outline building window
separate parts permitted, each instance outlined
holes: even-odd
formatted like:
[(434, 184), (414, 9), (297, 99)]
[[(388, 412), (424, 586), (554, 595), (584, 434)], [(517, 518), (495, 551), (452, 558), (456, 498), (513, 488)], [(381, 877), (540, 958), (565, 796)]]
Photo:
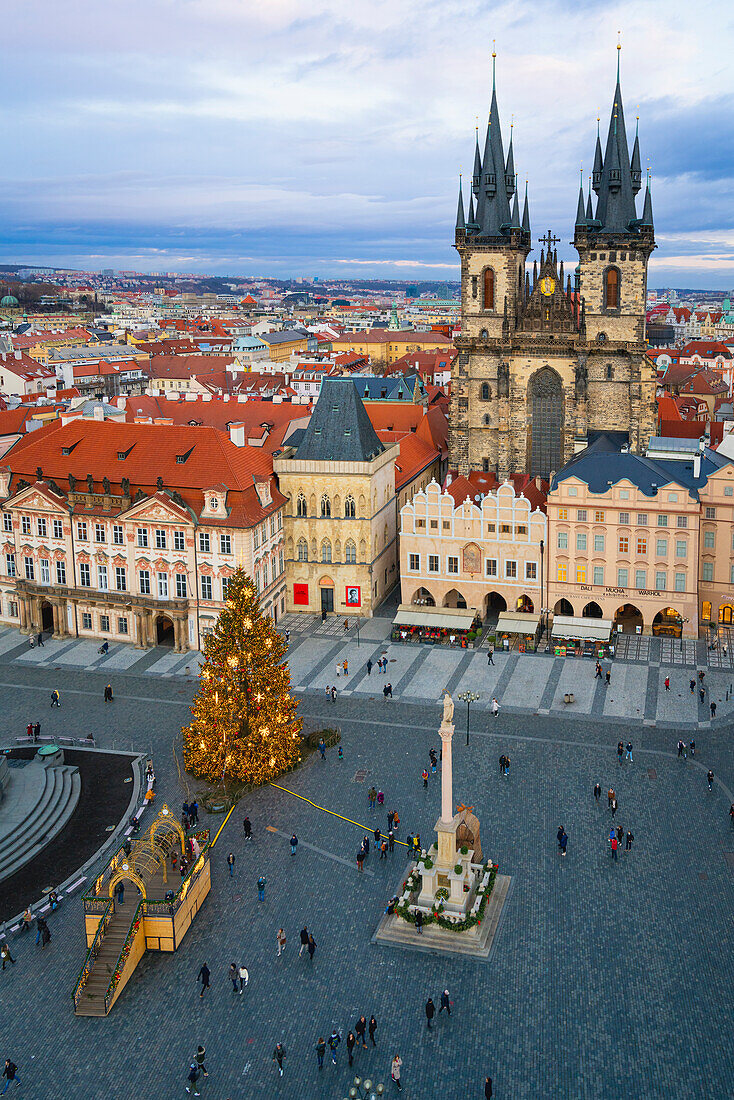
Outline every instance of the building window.
[(49, 559), (40, 559), (39, 566), (40, 564), (40, 583), (46, 585), (50, 584), (50, 576)]
[(5, 532), (12, 532), (12, 515), (7, 512), (3, 512), (3, 527)]
[(110, 620), (108, 615), (102, 614), (100, 617), (100, 633), (109, 633), (110, 629)]
[(609, 309), (618, 309), (620, 300), (620, 276), (619, 269), (615, 267), (610, 267), (606, 269), (604, 276), (604, 308)]
[(447, 570), (449, 574), (458, 574), (459, 570), (459, 561), (458, 556), (449, 556), (447, 559)]
[(98, 568), (98, 589), (102, 591), (108, 591), (108, 579), (107, 566), (99, 563)]
[(8, 613), (10, 617), (14, 618), (18, 618), (18, 606), (17, 602), (13, 600), (9, 600), (8, 605)]
[(657, 515), (657, 527), (668, 527), (668, 515)]
[(630, 494), (628, 489), (624, 489), (619, 491), (619, 498), (621, 499), (628, 500), (630, 495)]
[(602, 534), (594, 534), (594, 552), (604, 552), (605, 548), (605, 536)]
[(158, 599), (167, 599), (168, 597), (169, 586), (168, 579), (168, 574), (163, 572), (158, 572), (157, 577)]
[(730, 584), (734, 584), (734, 565), (730, 565)]
[(269, 581), (269, 577), (268, 562), (263, 560), (262, 566), (262, 570), (263, 588), (267, 588)]
[(681, 572), (676, 572), (674, 582), (674, 590), (677, 591), (682, 592), (686, 590), (686, 574)]
[(308, 562), (308, 549), (306, 540), (302, 538), (298, 540), (297, 549), (297, 561)]
[(639, 590), (642, 589), (646, 589), (647, 585), (647, 577), (646, 570), (642, 569), (635, 570), (635, 588)]
[(630, 522), (630, 512), (619, 512), (619, 523), (622, 525), (628, 525)]
[(724, 497), (732, 497), (734, 494), (734, 487), (730, 485), (724, 486)]
[(637, 536), (637, 555), (645, 555), (647, 552), (647, 538), (642, 536)]
[(137, 533), (137, 543), (138, 547), (147, 548), (148, 546), (148, 530), (144, 528), (137, 528), (136, 535)]
[(610, 364), (606, 364), (606, 380), (613, 380), (614, 376), (614, 367)]
[(118, 591), (127, 591), (126, 569), (123, 565), (115, 567), (116, 589)]
[(178, 530), (173, 530), (173, 549), (177, 551), (183, 551), (185, 548), (185, 538), (184, 531)]
[(668, 550), (668, 540), (659, 538), (656, 541), (656, 555), (659, 557), (663, 557), (667, 556)]
[(705, 519), (716, 519), (716, 511), (715, 507), (706, 506), (705, 511)]
[(495, 306), (495, 282), (494, 271), (490, 268), (486, 268), (483, 273), (483, 308), (486, 310), (494, 310)]
[(713, 571), (713, 562), (703, 562), (702, 567), (702, 580), (705, 582), (712, 582), (714, 578)]
[(587, 522), (587, 509), (577, 509), (577, 520), (580, 522)]
[(329, 540), (325, 540), (321, 546), (321, 563), (331, 563), (332, 559), (332, 547)]
[(304, 495), (301, 491), (298, 495), (296, 503), (296, 513), (298, 517), (307, 517), (307, 503)]
[(711, 601), (703, 601), (701, 611), (701, 616), (702, 620), (709, 621), (711, 618)]
[(557, 576), (558, 582), (563, 583), (567, 582), (567, 565), (564, 563), (558, 563)]
[[(352, 540), (348, 540), (345, 545), (345, 562), (348, 564), (356, 564), (357, 558), (356, 549), (356, 545)], [(412, 555), (412, 557), (417, 557), (416, 555)]]
[(321, 518), (331, 518), (331, 509), (330, 500), (327, 494), (323, 494), (321, 498), (321, 504), (320, 502), (321, 512)]
[(687, 558), (687, 544), (685, 540), (676, 540), (675, 545), (675, 553), (677, 558)]
[(212, 580), (210, 576), (202, 575), (200, 578), (200, 583), (201, 599), (203, 600), (212, 601)]
[(37, 520), (37, 529), (39, 537), (47, 537), (47, 522), (45, 517), (39, 517)]
[(80, 563), (79, 568), (79, 582), (81, 587), (91, 587), (91, 569), (89, 563)]
[(577, 551), (587, 551), (587, 537), (586, 533), (577, 533), (576, 540), (576, 547)]
[(113, 544), (118, 545), (122, 545), (124, 540), (123, 539), (123, 529), (122, 525), (118, 524), (113, 524)]
[(106, 540), (106, 533), (104, 524), (99, 523), (95, 523), (95, 543), (104, 543)]
[(56, 567), (57, 585), (66, 585), (66, 575), (65, 562), (61, 561), (56, 561)]
[(525, 580), (537, 580), (537, 563), (533, 562), (527, 562), (525, 569)]
[(352, 496), (350, 495), (345, 498), (344, 512), (345, 518), (355, 518), (356, 512), (355, 502)]
[(28, 580), (34, 580), (34, 563), (32, 557), (24, 556), (25, 578)]
[(128, 621), (126, 617), (118, 617), (118, 633), (122, 635), (128, 635)]
[(619, 568), (617, 571), (617, 587), (623, 588), (627, 587), (628, 583), (628, 569), (624, 568)]
[(78, 521), (77, 526), (77, 536), (79, 541), (87, 541), (88, 537), (88, 526), (86, 521)]
[(586, 584), (586, 574), (587, 572), (585, 564), (577, 564), (576, 569), (576, 583)]
[(675, 493), (669, 493), (668, 496), (668, 501), (671, 502), (677, 502), (678, 500), (678, 496), (677, 492), (673, 492)]
[(558, 508), (558, 521), (564, 521), (568, 520), (568, 508)]
[(704, 531), (704, 547), (709, 548), (715, 548), (715, 531)]
[(232, 555), (231, 535), (223, 533), (220, 536), (220, 553), (223, 555)]
[(22, 534), (29, 535), (31, 534), (31, 521), (30, 517), (25, 515), (21, 517), (21, 528)]
[(472, 297), (476, 300), (478, 293), (478, 280), (477, 276), (472, 276)]
[(411, 571), (418, 572), (420, 568), (420, 555), (411, 553), (409, 556), (409, 570)]
[(618, 552), (621, 554), (629, 554), (629, 540), (628, 536), (619, 535), (618, 544)]
[(61, 519), (53, 519), (53, 537), (56, 539), (61, 539), (63, 536), (63, 525)]
[(439, 573), (439, 559), (438, 555), (428, 555), (428, 571), (430, 572)]
[(210, 551), (210, 534), (207, 532), (199, 532), (199, 548), (200, 552), (209, 553)]
[(677, 528), (684, 529), (688, 527), (688, 517), (680, 514), (677, 518)]
[(481, 386), (480, 395), (482, 400), (486, 401), (490, 399), (490, 388), (488, 383), (484, 382)]
[(568, 549), (568, 532), (562, 531), (557, 532), (557, 545), (558, 549)]
[(505, 575), (507, 579), (515, 579), (517, 576), (517, 562), (512, 560), (507, 560), (505, 566)]
[(139, 590), (141, 595), (150, 595), (150, 574), (149, 570), (139, 570)]
[(595, 522), (599, 523), (603, 523), (605, 520), (605, 511), (595, 511)]
[[(187, 579), (186, 574), (178, 573), (175, 576), (176, 598), (186, 598), (187, 594)], [(227, 599), (225, 584), (228, 588), (229, 582), (229, 578), (224, 578), (222, 582), (223, 592), (223, 599)]]
[(166, 533), (165, 529), (156, 529), (155, 532), (156, 548), (161, 549), (166, 549)]
[(487, 558), (489, 559), (485, 559), (485, 575), (489, 577), (497, 577), (497, 565), (498, 567), (497, 559), (491, 559)]
[(604, 585), (604, 568), (601, 566), (593, 566), (593, 585)]
[(16, 572), (15, 553), (6, 553), (6, 574), (10, 577), (16, 577)]
[(82, 629), (91, 631), (92, 627), (92, 618), (91, 613), (87, 612), (83, 612), (81, 617), (82, 621), (81, 623)]
[(637, 524), (640, 526), (648, 526), (648, 515), (645, 513), (641, 513), (637, 515)]
[(655, 589), (658, 591), (664, 591), (667, 586), (667, 576), (665, 571), (655, 571)]
[(271, 514), (270, 521), (270, 532), (271, 538), (275, 533), (275, 516)]

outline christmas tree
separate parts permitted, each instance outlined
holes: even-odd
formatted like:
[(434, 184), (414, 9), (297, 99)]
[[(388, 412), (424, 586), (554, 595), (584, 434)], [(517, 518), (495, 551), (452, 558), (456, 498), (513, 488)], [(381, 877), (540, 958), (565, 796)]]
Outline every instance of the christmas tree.
[(185, 768), (197, 776), (218, 781), (234, 778), (258, 785), (275, 778), (301, 760), (301, 719), (296, 717), (297, 702), (290, 696), (290, 673), (287, 663), (281, 663), (287, 646), (269, 618), (261, 613), (254, 584), (240, 567), (231, 577), (225, 606), (204, 646), (205, 663), (200, 671), (200, 684), (191, 709), (193, 720), (183, 731)]

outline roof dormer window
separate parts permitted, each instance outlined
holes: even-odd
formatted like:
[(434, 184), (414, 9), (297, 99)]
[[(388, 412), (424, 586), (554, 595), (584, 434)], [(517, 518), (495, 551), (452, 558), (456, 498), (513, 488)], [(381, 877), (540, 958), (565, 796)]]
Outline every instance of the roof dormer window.
[(209, 502), (209, 506), (212, 511), (218, 510), (219, 506), (219, 498), (215, 496), (212, 496)]

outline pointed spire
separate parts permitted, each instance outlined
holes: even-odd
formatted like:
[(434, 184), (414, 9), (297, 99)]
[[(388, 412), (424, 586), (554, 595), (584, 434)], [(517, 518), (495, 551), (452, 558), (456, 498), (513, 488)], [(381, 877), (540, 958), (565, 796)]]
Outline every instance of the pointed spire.
[(639, 145), (639, 114), (636, 121), (636, 126), (635, 139), (631, 161), (631, 169), (632, 187), (634, 194), (638, 193), (641, 187), (641, 169)]
[(621, 48), (618, 43), (618, 75), (600, 181), (597, 189), (595, 171), (595, 188), (599, 195), (596, 218), (604, 232), (616, 234), (627, 234), (636, 219), (636, 214), (631, 171), (619, 76), (619, 52)]
[(516, 178), (514, 164), (513, 139), (514, 120), (511, 124), (511, 132), (510, 141), (507, 159), (505, 167), (505, 183), (508, 196), (512, 196), (516, 190)]
[(533, 276), (532, 280), (533, 284), (534, 289), (537, 283), (538, 274), (538, 270), (537, 259), (535, 259), (533, 263)]
[(641, 225), (647, 227), (654, 227), (650, 181), (650, 174), (648, 172), (642, 219), (641, 220)]
[(580, 169), (581, 175), (575, 226), (581, 227), (586, 224), (586, 219), (583, 190), (583, 169)]
[(463, 196), (462, 185), (462, 177), (460, 173), (459, 180), (458, 202), (457, 209), (456, 225), (455, 227), (456, 231), (465, 231), (465, 222)]
[(564, 265), (562, 260), (561, 262), (559, 272), (559, 282), (562, 289), (564, 278)]
[(476, 230), (478, 227), (475, 215), (473, 194), (470, 193), (470, 198), (466, 228), (469, 230)]
[(474, 164), (472, 180), (472, 191), (475, 196), (479, 195), (481, 180), (482, 166), (478, 141), (478, 124), (475, 128), (475, 149)]
[(517, 191), (515, 191), (514, 195), (511, 218), (511, 228), (522, 229), (522, 225), (520, 217), (519, 204)]
[(588, 222), (592, 222), (594, 219), (593, 211), (592, 194), (592, 180), (590, 175), (589, 180), (589, 189), (586, 212), (586, 217)]
[(529, 235), (531, 231), (529, 211), (528, 194), (528, 184), (526, 179), (525, 195), (522, 222), (522, 230)]
[(593, 173), (593, 190), (598, 193), (603, 167), (603, 161), (600, 138), (600, 117), (597, 115), (597, 136), (594, 160)]

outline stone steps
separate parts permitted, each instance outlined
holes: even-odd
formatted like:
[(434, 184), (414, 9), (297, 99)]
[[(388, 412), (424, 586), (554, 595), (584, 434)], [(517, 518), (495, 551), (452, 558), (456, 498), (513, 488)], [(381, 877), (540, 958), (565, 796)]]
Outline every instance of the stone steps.
[(137, 907), (129, 904), (116, 910), (101, 941), (100, 949), (75, 1010), (76, 1015), (85, 1016), (105, 1016), (104, 999), (117, 961), (128, 933)]
[(0, 844), (0, 880), (8, 877), (35, 857), (63, 828), (75, 810), (81, 791), (81, 779), (77, 768), (66, 765), (43, 767), (44, 776), (37, 795), (29, 805), (22, 820), (16, 825), (9, 837)]

